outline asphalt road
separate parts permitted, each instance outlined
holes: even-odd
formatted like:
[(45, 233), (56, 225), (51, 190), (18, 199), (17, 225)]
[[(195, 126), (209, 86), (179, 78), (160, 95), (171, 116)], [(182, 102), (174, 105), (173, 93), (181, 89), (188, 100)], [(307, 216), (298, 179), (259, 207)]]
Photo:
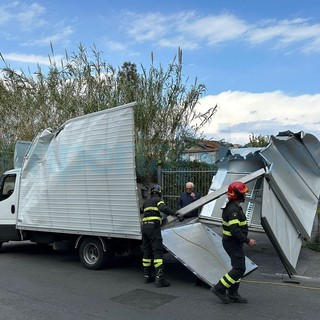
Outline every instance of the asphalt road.
[(297, 268), (301, 273), (298, 278), (290, 279), (286, 276), (283, 266), (267, 239), (259, 234), (258, 245), (254, 250), (249, 250), (247, 256), (260, 267), (243, 279), (240, 290), (242, 295), (248, 297), (249, 303), (244, 305), (236, 304), (222, 305), (206, 286), (194, 286), (196, 278), (186, 267), (169, 254), (165, 256), (167, 278), (172, 282), (169, 288), (157, 288), (152, 284), (144, 285), (141, 263), (127, 256), (116, 257), (112, 268), (99, 271), (91, 271), (83, 268), (75, 252), (52, 251), (30, 243), (4, 243), (0, 257), (0, 320), (41, 320), (96, 320), (100, 319), (117, 320), (151, 320), (165, 319), (169, 320), (180, 319), (237, 319), (241, 320), (262, 319), (318, 319), (320, 312), (320, 255), (303, 248)]

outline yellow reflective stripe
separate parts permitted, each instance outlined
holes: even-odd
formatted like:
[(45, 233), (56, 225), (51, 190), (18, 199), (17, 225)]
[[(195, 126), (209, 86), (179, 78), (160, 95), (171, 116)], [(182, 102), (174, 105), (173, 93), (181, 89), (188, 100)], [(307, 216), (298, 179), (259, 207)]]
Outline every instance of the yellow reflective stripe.
[(227, 288), (230, 288), (231, 285), (227, 283), (224, 279), (225, 278), (221, 278), (220, 280), (223, 285)]
[(161, 222), (162, 222), (162, 221), (161, 217), (153, 216), (149, 216), (151, 217), (145, 217), (141, 220), (144, 221), (153, 221), (157, 220)]
[(162, 265), (163, 263), (163, 259), (154, 259), (154, 267), (156, 268)]
[(157, 203), (158, 207), (160, 204), (165, 204), (163, 200), (162, 200)]
[(145, 209), (144, 207), (144, 212), (149, 211), (159, 211), (158, 207), (146, 207)]
[(222, 220), (222, 224), (226, 226), (229, 226), (228, 222), (227, 222), (224, 220)]
[(246, 220), (242, 221), (237, 220), (239, 219), (235, 219), (233, 220), (229, 220), (231, 221), (227, 222), (223, 220), (222, 219), (222, 224), (225, 226), (229, 226), (233, 224), (239, 224), (241, 226), (247, 225), (247, 221)]
[(143, 265), (143, 267), (150, 267), (151, 265), (152, 259), (143, 259), (142, 263)]
[(236, 281), (232, 278), (231, 278), (229, 274), (226, 274), (225, 277), (231, 284), (235, 284), (237, 281)]
[(234, 224), (238, 224), (239, 226), (240, 222), (238, 219), (233, 219), (235, 220), (230, 220), (229, 222), (229, 226)]
[(227, 236), (232, 236), (231, 232), (229, 231), (223, 230), (223, 234)]

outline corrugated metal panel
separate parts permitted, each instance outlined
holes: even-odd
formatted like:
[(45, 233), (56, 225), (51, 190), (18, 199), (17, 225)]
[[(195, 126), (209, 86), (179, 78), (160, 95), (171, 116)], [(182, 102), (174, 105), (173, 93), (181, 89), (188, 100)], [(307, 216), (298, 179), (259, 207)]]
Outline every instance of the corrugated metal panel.
[(302, 239), (300, 238), (298, 233), (275, 194), (269, 186), (264, 178), (263, 196), (262, 217), (262, 222), (264, 229), (277, 252), (289, 275), (292, 274), (296, 274), (295, 268), (298, 260), (302, 244)]
[[(219, 281), (222, 276), (231, 269), (230, 258), (222, 247), (221, 237), (208, 227), (201, 223), (194, 223), (163, 230), (162, 233), (164, 246), (180, 261), (191, 271), (198, 277), (211, 286)], [(246, 274), (256, 269), (258, 266), (246, 257)]]
[[(318, 203), (320, 186), (320, 170), (315, 160), (306, 148), (295, 135), (289, 135), (287, 136), (280, 136), (272, 137), (272, 143), (265, 149), (261, 151), (262, 155), (270, 165), (270, 171), (269, 176), (270, 180), (269, 184), (280, 200), (287, 214), (296, 228), (301, 233), (304, 238), (310, 238), (314, 219)], [(316, 144), (314, 141), (312, 145)], [(317, 144), (319, 146), (319, 140)]]
[(134, 148), (133, 103), (91, 114), (70, 120), (64, 124), (58, 134), (54, 134), (47, 130), (37, 137), (23, 166), (23, 171), (20, 189), (20, 197), (18, 215), (18, 227), (25, 227), (29, 229), (35, 227), (47, 230), (70, 231), (87, 233), (105, 233), (109, 235), (120, 236), (125, 235), (130, 238), (141, 238), (141, 233), (137, 189), (135, 175)]
[[(219, 167), (217, 174), (213, 178), (209, 193), (211, 193), (219, 189), (223, 186), (227, 186), (232, 182), (240, 179), (251, 173), (264, 167), (264, 164), (260, 155), (256, 155), (255, 159), (247, 160), (241, 157), (239, 158), (229, 159)], [(262, 228), (260, 221), (261, 205), (261, 197), (262, 193), (260, 181), (259, 179), (247, 183), (250, 191), (247, 195), (246, 200), (241, 206), (246, 215), (248, 224), (251, 227), (261, 230)], [(219, 198), (203, 206), (200, 214), (200, 218), (204, 218), (208, 221), (217, 221), (221, 222), (221, 215), (222, 211), (221, 208), (227, 199), (227, 195), (224, 195)]]

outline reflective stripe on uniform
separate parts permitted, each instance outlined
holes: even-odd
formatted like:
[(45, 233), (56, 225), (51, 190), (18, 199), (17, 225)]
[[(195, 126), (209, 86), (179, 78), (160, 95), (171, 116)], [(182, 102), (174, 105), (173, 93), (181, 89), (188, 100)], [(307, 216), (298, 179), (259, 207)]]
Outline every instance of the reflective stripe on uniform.
[(220, 280), (220, 281), (227, 289), (231, 287), (233, 285), (240, 282), (241, 278), (238, 280), (234, 280), (227, 272)]
[(235, 220), (230, 220), (228, 223), (229, 226), (234, 224), (238, 224), (239, 226), (240, 222), (238, 219), (233, 219)]
[(142, 263), (143, 263), (143, 267), (150, 267), (152, 262), (152, 259), (149, 259), (143, 258)]
[(154, 259), (154, 267), (156, 268), (160, 267), (163, 263), (163, 259)]
[(150, 217), (145, 217), (141, 220), (144, 222), (149, 221), (156, 221), (156, 220), (160, 221), (160, 223), (162, 222), (162, 218), (157, 216), (148, 216)]
[(145, 212), (150, 211), (159, 211), (158, 207), (146, 207), (146, 209), (145, 207), (143, 211)]
[(223, 230), (223, 234), (227, 236), (232, 236), (231, 232), (229, 231), (229, 227), (232, 225), (236, 225), (243, 226), (247, 225), (247, 221), (246, 220), (242, 221), (240, 221), (237, 219), (231, 220), (228, 222), (222, 219)]

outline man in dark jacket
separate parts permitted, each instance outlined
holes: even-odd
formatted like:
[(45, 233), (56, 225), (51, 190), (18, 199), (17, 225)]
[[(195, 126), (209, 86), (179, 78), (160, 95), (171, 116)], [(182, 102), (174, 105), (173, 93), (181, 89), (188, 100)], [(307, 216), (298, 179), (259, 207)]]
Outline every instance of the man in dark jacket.
[[(179, 200), (179, 206), (178, 204), (179, 209), (180, 209), (186, 206), (199, 199), (200, 199), (201, 195), (199, 192), (194, 191), (194, 186), (193, 182), (187, 182), (185, 188), (185, 192), (182, 193)], [(198, 217), (198, 209), (196, 209), (184, 215), (184, 218)]]
[(217, 284), (210, 289), (223, 303), (235, 302), (240, 303), (246, 303), (247, 299), (239, 295), (238, 291), (241, 279), (245, 273), (246, 268), (245, 261), (245, 255), (243, 249), (243, 244), (245, 243), (252, 247), (256, 245), (256, 240), (248, 238), (248, 227), (245, 215), (240, 204), (240, 203), (245, 201), (245, 195), (249, 190), (245, 184), (236, 180), (228, 186), (228, 201), (222, 211), (222, 220), (223, 232), (222, 243), (225, 250), (230, 257), (232, 269), (221, 278)]
[(158, 185), (154, 185), (150, 191), (150, 198), (146, 200), (142, 209), (143, 213), (142, 226), (143, 266), (144, 268), (144, 281), (146, 284), (154, 281), (154, 278), (151, 273), (152, 259), (155, 269), (155, 283), (157, 287), (165, 287), (170, 286), (170, 282), (167, 281), (164, 276), (163, 253), (163, 245), (160, 225), (162, 221), (161, 212), (167, 215), (174, 215), (177, 213), (167, 206), (165, 204), (162, 198), (162, 188)]

